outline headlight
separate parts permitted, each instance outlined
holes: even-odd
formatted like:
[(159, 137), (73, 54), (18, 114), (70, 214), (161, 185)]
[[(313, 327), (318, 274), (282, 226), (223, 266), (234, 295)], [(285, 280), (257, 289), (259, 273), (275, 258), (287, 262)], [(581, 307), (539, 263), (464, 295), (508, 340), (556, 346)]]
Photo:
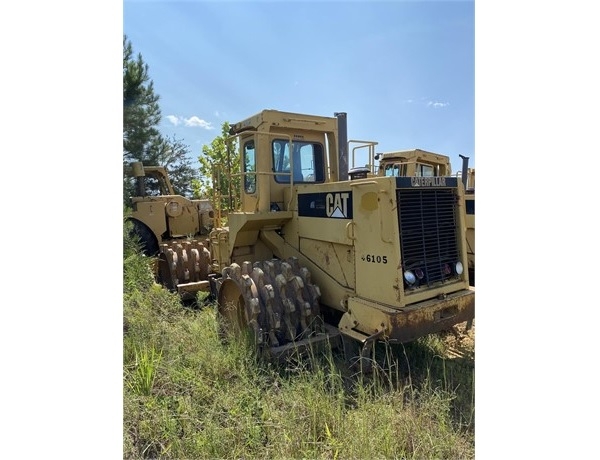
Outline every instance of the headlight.
[(416, 278), (412, 271), (408, 270), (404, 272), (404, 278), (406, 282), (410, 285), (412, 285), (416, 282)]
[(166, 208), (166, 212), (168, 216), (173, 217), (177, 217), (182, 213), (182, 209), (179, 203), (175, 201), (171, 201), (167, 203)]
[(455, 267), (455, 272), (459, 275), (461, 275), (462, 274), (464, 270), (463, 271), (463, 266), (461, 262), (459, 261), (460, 262), (456, 262)]

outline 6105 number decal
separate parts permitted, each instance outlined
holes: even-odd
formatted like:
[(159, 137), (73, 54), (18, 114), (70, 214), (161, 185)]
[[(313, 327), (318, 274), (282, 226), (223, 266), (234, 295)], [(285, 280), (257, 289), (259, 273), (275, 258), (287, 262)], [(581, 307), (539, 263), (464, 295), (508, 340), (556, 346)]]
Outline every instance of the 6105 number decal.
[(387, 256), (375, 255), (372, 254), (362, 255), (361, 259), (364, 261), (372, 263), (380, 263), (387, 264), (388, 260), (387, 261)]

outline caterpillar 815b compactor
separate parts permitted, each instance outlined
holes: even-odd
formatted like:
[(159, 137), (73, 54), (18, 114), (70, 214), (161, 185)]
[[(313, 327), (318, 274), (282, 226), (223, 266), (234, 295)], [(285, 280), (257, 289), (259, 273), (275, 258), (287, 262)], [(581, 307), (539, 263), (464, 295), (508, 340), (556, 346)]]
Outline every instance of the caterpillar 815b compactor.
[[(369, 155), (369, 174), (387, 177), (422, 177), (451, 176), (452, 174), (450, 158), (448, 156), (426, 151), (419, 149), (413, 149)], [(470, 284), (474, 287), (475, 279), (475, 188), (474, 184), (475, 170), (468, 167), (468, 157), (460, 155), (463, 162), (460, 175), (465, 191), (465, 206), (466, 238), (469, 276)], [(373, 163), (378, 159), (378, 167)], [(355, 160), (354, 154), (351, 159)]]
[[(158, 166), (145, 166), (140, 162), (133, 162), (128, 173), (136, 179), (136, 195), (131, 198), (132, 204), (132, 211), (128, 219), (132, 224), (132, 232), (138, 236), (145, 254), (149, 256), (155, 256), (169, 248), (176, 248), (191, 237), (199, 237), (203, 235), (207, 235), (212, 228), (214, 215), (211, 201), (207, 199), (192, 200), (176, 194), (170, 180), (166, 168)], [(186, 290), (185, 286), (179, 287), (182, 297), (194, 298), (198, 284), (191, 283), (191, 289)], [(150, 191), (148, 180), (156, 181), (156, 186), (154, 192)]]
[(265, 110), (232, 126), (230, 133), (239, 147), (241, 170), (234, 174), (241, 179), (240, 208), (228, 214), (228, 227), (214, 227), (206, 244), (170, 249), (161, 254), (162, 275), (171, 289), (190, 278), (190, 272), (212, 272), (207, 276), (218, 301), (219, 315), (226, 327), (251, 333), (258, 347), (275, 355), (343, 335), (363, 343), (363, 352), (379, 339), (395, 342), (408, 342), (427, 334), (441, 331), (474, 318), (475, 291), (469, 285), (466, 270), (467, 261), (464, 189), (457, 177), (368, 177), (361, 168), (349, 170), (346, 113), (328, 117)]

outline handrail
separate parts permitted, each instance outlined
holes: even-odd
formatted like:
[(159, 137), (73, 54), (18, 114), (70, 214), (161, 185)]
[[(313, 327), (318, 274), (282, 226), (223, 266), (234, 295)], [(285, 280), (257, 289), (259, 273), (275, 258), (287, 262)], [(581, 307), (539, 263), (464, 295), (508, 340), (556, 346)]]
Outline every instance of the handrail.
[(375, 147), (379, 143), (374, 141), (356, 140), (348, 140), (348, 150), (350, 150), (351, 143), (355, 143), (362, 144), (352, 148), (352, 168), (356, 167), (355, 162), (355, 154), (357, 150), (364, 148), (368, 148), (368, 164), (372, 174), (375, 175), (375, 164), (374, 166)]

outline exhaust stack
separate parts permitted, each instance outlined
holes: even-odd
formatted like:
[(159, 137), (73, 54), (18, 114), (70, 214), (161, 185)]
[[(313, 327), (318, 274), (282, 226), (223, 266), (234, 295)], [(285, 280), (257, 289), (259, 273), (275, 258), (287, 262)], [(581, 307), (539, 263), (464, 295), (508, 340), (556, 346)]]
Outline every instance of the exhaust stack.
[(144, 181), (145, 174), (144, 167), (142, 162), (132, 162), (131, 165), (133, 175), (136, 179), (136, 196), (142, 197), (145, 196), (145, 179)]
[(343, 181), (348, 180), (348, 144), (347, 121), (347, 112), (337, 112), (333, 114), (337, 118), (338, 124), (338, 159), (339, 181)]
[(460, 154), (459, 155), (459, 156), (462, 160), (462, 166), (461, 177), (463, 184), (465, 191), (467, 187), (468, 175), (468, 165), (469, 157), (464, 156)]

